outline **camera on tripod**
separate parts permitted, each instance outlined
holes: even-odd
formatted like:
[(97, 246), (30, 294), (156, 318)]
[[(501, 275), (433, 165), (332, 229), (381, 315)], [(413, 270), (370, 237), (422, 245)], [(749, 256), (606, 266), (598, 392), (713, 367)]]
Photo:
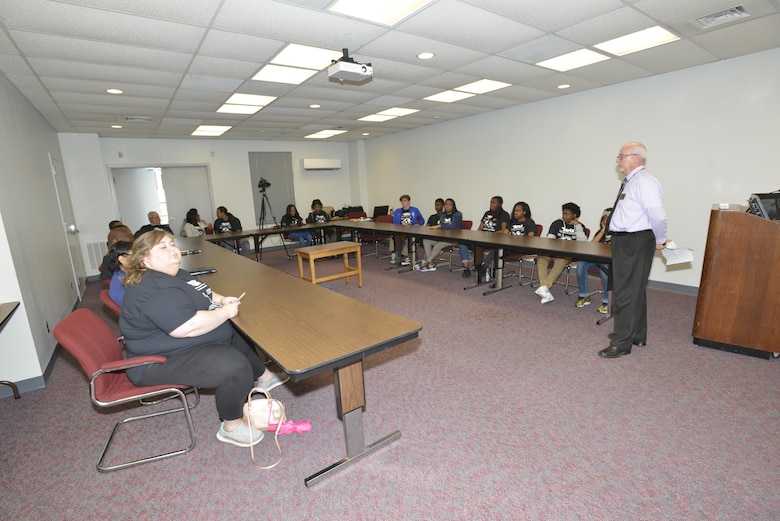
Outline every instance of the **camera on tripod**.
[(267, 180), (266, 179), (261, 177), (259, 180), (258, 184), (258, 188), (259, 188), (261, 192), (264, 192), (266, 188), (270, 187), (271, 183)]

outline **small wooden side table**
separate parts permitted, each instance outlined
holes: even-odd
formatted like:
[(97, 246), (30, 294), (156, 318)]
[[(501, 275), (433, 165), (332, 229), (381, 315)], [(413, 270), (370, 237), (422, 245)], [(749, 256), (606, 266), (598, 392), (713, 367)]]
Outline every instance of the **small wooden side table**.
[[(358, 243), (347, 241), (336, 242), (301, 248), (297, 249), (297, 256), (299, 272), (299, 277), (314, 284), (341, 278), (345, 278), (345, 282), (349, 284), (349, 277), (357, 276), (358, 280), (358, 286), (362, 289), (362, 261), (360, 249), (361, 245)], [(343, 255), (343, 260), (344, 272), (317, 278), (315, 270), (315, 260), (325, 257), (335, 256), (336, 255)], [(303, 263), (304, 259), (308, 260), (309, 264), (310, 277), (305, 277)], [(356, 259), (356, 266), (350, 266), (348, 260), (349, 253), (355, 253)]]
[[(15, 312), (19, 305), (18, 301), (14, 302), (9, 302), (0, 304), (0, 330), (2, 330), (13, 313)], [(19, 399), (20, 395), (17, 386), (13, 382), (7, 381), (0, 381), (0, 385), (5, 385), (11, 387), (15, 399)]]

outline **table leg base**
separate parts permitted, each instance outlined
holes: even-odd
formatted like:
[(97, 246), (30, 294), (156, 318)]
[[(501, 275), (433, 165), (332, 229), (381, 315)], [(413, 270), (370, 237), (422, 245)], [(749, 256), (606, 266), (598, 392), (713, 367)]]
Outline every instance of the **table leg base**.
[(308, 477), (304, 480), (306, 487), (311, 487), (337, 471), (350, 465), (358, 459), (387, 444), (400, 438), (402, 433), (397, 430), (366, 447), (360, 452), (354, 456), (350, 457), (346, 457), (339, 461), (327, 467)]
[(483, 296), (487, 296), (494, 293), (507, 289), (513, 285), (510, 284), (506, 284), (508, 285), (503, 285), (500, 287), (493, 288), (484, 292), (483, 291)]

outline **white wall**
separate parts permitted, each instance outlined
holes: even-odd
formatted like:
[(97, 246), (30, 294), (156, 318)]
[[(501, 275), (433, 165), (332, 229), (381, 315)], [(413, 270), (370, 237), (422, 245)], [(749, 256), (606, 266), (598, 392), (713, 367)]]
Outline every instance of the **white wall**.
[[(56, 344), (49, 330), (72, 309), (75, 304), (71, 288), (72, 278), (67, 246), (48, 155), (62, 159), (55, 131), (48, 123), (4, 76), (0, 74), (0, 154), (4, 165), (0, 173), (0, 211), (2, 228), (0, 232), (0, 264), (4, 273), (0, 279), (0, 301), (21, 301), (21, 305), (0, 334), (0, 378), (17, 382), (23, 391), (43, 385), (42, 375), (51, 359)], [(7, 394), (5, 386), (0, 392), (0, 397)]]
[[(320, 198), (325, 204), (339, 208), (345, 204), (359, 204), (358, 200), (352, 200), (352, 177), (347, 143), (256, 141), (97, 138), (93, 135), (60, 134), (64, 160), (74, 192), (79, 192), (79, 196), (73, 195), (74, 207), (84, 243), (106, 240), (108, 221), (120, 217), (113, 198), (109, 175), (110, 167), (204, 165), (208, 168), (214, 197), (213, 206), (224, 205), (241, 220), (246, 229), (257, 227), (252, 196), (255, 187), (250, 184), (248, 152), (277, 151), (292, 152), (296, 203), (302, 213), (307, 213), (313, 198)], [(311, 157), (340, 158), (343, 169), (334, 171), (303, 171), (301, 159)], [(273, 208), (276, 218), (280, 220), (286, 208)]]
[(765, 52), (685, 70), (398, 133), (367, 141), (368, 198), (373, 205), (385, 201), (396, 207), (401, 193), (411, 193), (412, 203), (426, 215), (433, 212), (433, 199), (452, 196), (466, 219), (478, 220), (488, 208), (491, 195), (502, 195), (507, 211), (520, 199), (530, 203), (534, 219), (547, 230), (553, 220), (560, 217), (560, 205), (571, 200), (582, 207), (581, 221), (595, 229), (602, 209), (612, 205), (620, 183), (614, 159), (623, 143), (636, 140), (648, 146), (647, 169), (661, 180), (665, 193), (665, 204), (669, 220), (669, 236), (680, 245), (695, 249), (696, 262), (689, 269), (667, 269), (659, 258), (654, 264), (650, 280), (698, 288), (711, 205), (720, 202), (744, 203), (751, 193), (780, 189), (780, 171), (773, 153), (780, 142), (780, 48)]

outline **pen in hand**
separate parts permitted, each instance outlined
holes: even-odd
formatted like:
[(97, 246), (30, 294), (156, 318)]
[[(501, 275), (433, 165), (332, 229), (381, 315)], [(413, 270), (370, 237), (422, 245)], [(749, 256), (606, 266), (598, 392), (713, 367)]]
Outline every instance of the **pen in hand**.
[(238, 298), (237, 300), (240, 301), (246, 294), (246, 292), (243, 292)]

